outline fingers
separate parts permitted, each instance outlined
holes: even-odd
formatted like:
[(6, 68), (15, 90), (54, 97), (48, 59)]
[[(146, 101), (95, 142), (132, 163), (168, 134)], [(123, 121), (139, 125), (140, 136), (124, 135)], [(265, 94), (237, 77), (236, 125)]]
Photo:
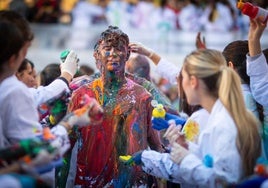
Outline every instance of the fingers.
[(150, 54), (149, 50), (140, 43), (130, 43), (129, 46), (131, 50), (131, 52), (137, 53), (143, 55), (148, 56)]
[(196, 38), (196, 48), (199, 49), (205, 49), (206, 48), (205, 37), (203, 36), (201, 41), (201, 32), (198, 32)]
[(141, 44), (136, 43), (132, 43), (129, 45), (131, 52), (138, 53), (142, 54), (143, 50), (142, 46), (141, 45)]
[(71, 50), (67, 56), (65, 62), (74, 62), (78, 63), (78, 58), (76, 53), (72, 50)]
[(72, 50), (70, 50), (66, 58), (62, 64), (61, 62), (61, 72), (66, 72), (68, 73), (73, 77), (76, 72), (78, 69), (78, 62), (79, 60), (76, 53)]
[(181, 134), (179, 129), (176, 125), (172, 124), (171, 124), (164, 135), (162, 136), (165, 138), (171, 143), (169, 144), (172, 144), (177, 140), (180, 135)]
[(169, 128), (168, 128), (163, 136), (164, 138), (168, 138), (167, 137), (170, 133), (171, 132), (173, 131), (175, 126), (174, 125), (170, 125)]
[(89, 108), (88, 114), (92, 124), (100, 124), (98, 123), (102, 122), (103, 118), (103, 108), (101, 106), (95, 98), (91, 98), (90, 105), (88, 108)]
[(185, 134), (181, 133), (177, 139), (176, 139), (175, 143), (179, 144), (183, 147), (187, 149), (188, 149), (188, 144), (185, 137)]

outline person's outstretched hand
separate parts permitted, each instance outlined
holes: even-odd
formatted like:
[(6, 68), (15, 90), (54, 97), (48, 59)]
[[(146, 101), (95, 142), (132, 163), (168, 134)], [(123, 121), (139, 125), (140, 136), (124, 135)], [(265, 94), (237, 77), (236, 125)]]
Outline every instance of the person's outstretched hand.
[(142, 164), (141, 157), (143, 151), (141, 151), (143, 150), (139, 151), (135, 153), (131, 156), (132, 155), (120, 156), (119, 155), (119, 160), (125, 164), (125, 165), (129, 165), (131, 166), (136, 165), (140, 165)]
[(187, 120), (183, 118), (176, 115), (170, 114), (171, 113), (166, 113), (165, 118), (153, 118), (152, 121), (152, 127), (157, 130), (161, 130), (166, 129), (168, 128), (171, 122), (171, 120), (176, 122), (175, 123), (176, 125), (180, 125), (181, 129), (182, 128), (186, 121)]
[(74, 76), (78, 69), (78, 62), (79, 60), (76, 53), (72, 50), (71, 50), (64, 61), (65, 62), (61, 62), (60, 66), (61, 70), (61, 73), (65, 72), (69, 73), (72, 77)]
[(64, 118), (63, 121), (68, 123), (71, 127), (75, 125), (79, 126), (80, 127), (87, 126), (88, 124), (95, 125), (93, 124), (98, 124), (102, 121), (103, 115), (103, 110), (99, 103), (97, 102), (95, 98), (92, 98), (86, 95), (85, 94), (83, 104), (86, 104), (81, 108), (76, 110), (71, 113), (67, 114)]

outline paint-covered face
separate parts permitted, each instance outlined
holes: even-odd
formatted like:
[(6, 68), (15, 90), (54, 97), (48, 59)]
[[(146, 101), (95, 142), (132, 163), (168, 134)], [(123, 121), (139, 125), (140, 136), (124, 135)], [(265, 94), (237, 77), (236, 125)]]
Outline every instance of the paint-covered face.
[(128, 51), (128, 46), (124, 43), (119, 40), (119, 41), (108, 40), (106, 41), (101, 41), (98, 52), (99, 54), (99, 59), (101, 63), (101, 69), (106, 72), (106, 71), (113, 72), (124, 72), (125, 67), (125, 63), (128, 57), (129, 52)]

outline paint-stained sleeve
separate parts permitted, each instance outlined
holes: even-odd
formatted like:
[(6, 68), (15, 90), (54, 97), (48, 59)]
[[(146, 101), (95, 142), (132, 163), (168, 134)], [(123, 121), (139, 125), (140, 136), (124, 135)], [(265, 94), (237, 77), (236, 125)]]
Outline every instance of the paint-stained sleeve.
[[(68, 113), (72, 112), (77, 109), (81, 108), (83, 106), (82, 99), (83, 101), (83, 96), (87, 95), (86, 94), (91, 97), (93, 96), (90, 91), (88, 87), (89, 86), (83, 86), (73, 92), (68, 106)], [(71, 143), (71, 148), (76, 141), (77, 137), (78, 136), (76, 131), (72, 131), (69, 135)]]

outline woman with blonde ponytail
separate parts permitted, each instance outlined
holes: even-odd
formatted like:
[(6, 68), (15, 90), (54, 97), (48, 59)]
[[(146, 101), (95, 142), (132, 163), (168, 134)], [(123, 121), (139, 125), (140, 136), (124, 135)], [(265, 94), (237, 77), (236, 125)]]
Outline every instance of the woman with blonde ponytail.
[[(231, 68), (227, 67), (224, 58), (220, 52), (213, 50), (202, 50), (191, 53), (186, 59), (183, 70), (185, 75), (192, 75), (201, 81), (204, 85), (204, 91), (207, 95), (207, 97), (212, 98), (215, 103), (205, 107), (208, 102), (200, 97), (200, 105), (206, 108), (211, 113), (216, 105), (221, 106), (227, 114), (226, 116), (222, 114), (222, 118), (227, 120), (222, 122), (223, 126), (228, 127), (228, 123), (235, 125), (237, 134), (234, 138), (236, 140), (234, 149), (237, 149), (241, 158), (241, 163), (243, 171), (240, 178), (252, 174), (256, 160), (260, 155), (261, 148), (259, 132), (258, 131), (258, 126), (259, 122), (251, 112), (247, 110), (243, 98), (240, 78), (236, 72)], [(208, 124), (213, 123), (208, 120)], [(230, 122), (226, 121), (230, 118)], [(229, 145), (231, 151), (231, 144), (230, 146)]]
[(197, 143), (193, 143), (185, 140), (185, 136), (182, 134), (177, 126), (170, 125), (164, 136), (170, 143), (171, 149), (171, 153), (160, 153), (150, 150), (146, 150), (137, 153), (132, 156), (130, 161), (134, 162), (141, 165), (144, 171), (154, 176), (161, 177), (173, 182), (180, 183), (182, 187), (222, 187), (234, 184), (240, 181), (253, 173), (254, 167), (257, 159), (261, 154), (261, 139), (258, 131), (259, 122), (251, 112), (247, 110), (243, 98), (240, 79), (237, 73), (231, 68), (227, 67), (226, 61), (222, 53), (216, 50), (206, 49), (201, 49), (191, 52), (185, 59), (182, 68), (182, 86), (186, 96), (188, 104), (193, 105), (201, 105), (210, 114), (206, 125), (200, 132)]

